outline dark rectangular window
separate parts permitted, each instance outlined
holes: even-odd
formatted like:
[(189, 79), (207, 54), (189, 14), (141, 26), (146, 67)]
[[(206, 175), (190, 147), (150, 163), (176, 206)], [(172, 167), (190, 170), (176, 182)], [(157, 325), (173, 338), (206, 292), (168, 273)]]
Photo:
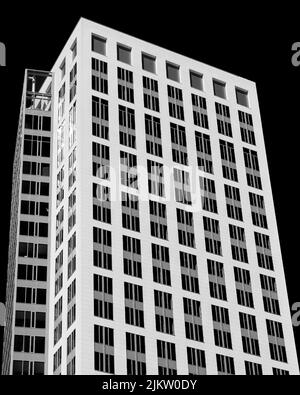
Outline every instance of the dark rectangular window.
[(214, 95), (224, 99), (226, 99), (226, 84), (223, 82), (215, 80), (213, 80)]
[(197, 126), (207, 129), (209, 128), (208, 120), (207, 107), (206, 100), (205, 98), (198, 95), (192, 94), (193, 115), (194, 120), (194, 124)]
[(254, 304), (253, 297), (251, 281), (250, 271), (241, 268), (235, 267), (234, 268), (234, 274), (235, 278), (236, 288), (237, 301), (239, 305), (244, 306), (250, 308), (254, 308)]
[(166, 65), (167, 78), (177, 82), (180, 82), (180, 77), (179, 73), (180, 67), (177, 65), (172, 64), (167, 62)]
[(248, 92), (242, 89), (238, 88), (236, 88), (236, 99), (238, 104), (247, 107), (249, 107), (248, 96)]
[(166, 247), (152, 243), (152, 253), (153, 275), (153, 281), (164, 285), (171, 286), (171, 275), (170, 268), (169, 253), (169, 249)]
[(190, 79), (191, 87), (192, 87), (199, 90), (203, 90), (203, 75), (193, 71), (190, 71)]
[(185, 330), (186, 338), (195, 341), (200, 342), (204, 341), (203, 333), (202, 320), (201, 305), (200, 301), (186, 298), (183, 298), (184, 315), (185, 321)]
[(106, 55), (106, 39), (99, 36), (97, 36), (93, 34), (92, 37), (92, 51), (93, 51), (102, 55)]
[(142, 54), (142, 64), (143, 70), (145, 70), (149, 72), (154, 73), (156, 72), (156, 58), (150, 55), (144, 54)]
[(122, 62), (130, 65), (131, 63), (131, 48), (126, 47), (122, 45), (117, 45), (117, 59)]
[(197, 161), (199, 170), (212, 174), (213, 174), (213, 169), (212, 154), (211, 149), (210, 136), (206, 134), (198, 132), (195, 132), (195, 136), (197, 153)]
[(230, 327), (229, 310), (223, 307), (211, 305), (212, 313), (214, 332), (215, 344), (216, 346), (228, 349), (232, 349), (232, 343)]

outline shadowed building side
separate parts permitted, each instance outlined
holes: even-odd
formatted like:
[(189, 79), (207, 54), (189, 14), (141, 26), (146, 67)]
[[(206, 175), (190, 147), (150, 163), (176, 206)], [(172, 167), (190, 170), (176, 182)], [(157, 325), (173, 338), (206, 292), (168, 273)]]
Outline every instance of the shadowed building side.
[(13, 172), (13, 178), (8, 263), (8, 274), (6, 296), (6, 324), (4, 335), (2, 374), (29, 375), (45, 374), (46, 364), (47, 326), (47, 310), (48, 266), (49, 234), (48, 230), (50, 218), (49, 204), (50, 184), (50, 173), (52, 110), (51, 104), (52, 92), (52, 78), (50, 73), (26, 69), (15, 153)]

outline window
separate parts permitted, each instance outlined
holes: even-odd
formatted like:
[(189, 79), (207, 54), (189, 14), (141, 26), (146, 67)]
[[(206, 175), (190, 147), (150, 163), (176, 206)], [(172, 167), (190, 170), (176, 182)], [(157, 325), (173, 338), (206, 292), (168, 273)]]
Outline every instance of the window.
[(197, 126), (207, 129), (209, 129), (208, 119), (207, 108), (206, 99), (203, 97), (193, 94), (192, 95), (193, 114), (194, 124)]
[(173, 308), (172, 298), (172, 294), (156, 290), (154, 290), (155, 315), (156, 330), (159, 332), (165, 333), (170, 335), (174, 335)]
[(131, 63), (131, 48), (126, 47), (122, 45), (117, 45), (117, 59), (122, 62), (130, 65)]
[(221, 375), (235, 375), (235, 371), (234, 360), (233, 358), (228, 356), (218, 354), (216, 355), (218, 374)]
[(260, 351), (258, 337), (257, 329), (256, 320), (255, 316), (240, 312), (239, 314), (242, 339), (243, 349), (244, 353), (251, 354), (251, 355), (260, 356)]
[(251, 280), (250, 271), (241, 268), (235, 267), (234, 268), (234, 273), (236, 286), (236, 290), (237, 300), (239, 305), (251, 308), (254, 308), (254, 304), (252, 291)]
[(124, 285), (125, 307), (125, 323), (131, 325), (143, 328), (144, 326), (144, 322), (143, 299), (143, 290), (142, 286), (135, 284), (125, 282)]
[(35, 353), (42, 354), (45, 352), (45, 339), (44, 337), (36, 336), (31, 336), (15, 335), (14, 342), (14, 351), (17, 352), (25, 352), (27, 353), (31, 352)]
[(93, 35), (92, 36), (92, 51), (96, 52), (97, 53), (102, 55), (106, 55), (106, 39), (99, 36)]
[(25, 200), (21, 200), (21, 214), (29, 215), (48, 216), (48, 210), (49, 205), (48, 203), (31, 201)]
[(222, 253), (221, 240), (220, 236), (219, 221), (208, 217), (203, 217), (203, 221), (205, 236), (206, 251), (213, 254), (220, 255), (221, 257)]
[(189, 375), (206, 375), (206, 362), (205, 353), (203, 350), (195, 349), (196, 348), (187, 347), (187, 357), (188, 365)]
[(171, 286), (171, 275), (170, 271), (169, 250), (167, 247), (155, 244), (152, 243), (152, 253), (153, 275), (153, 281), (164, 285)]
[(142, 54), (142, 66), (143, 70), (145, 70), (149, 72), (154, 73), (156, 72), (156, 58), (150, 55), (144, 54)]
[(138, 239), (123, 235), (123, 256), (124, 274), (131, 276), (142, 278), (142, 271), (141, 250), (141, 243), (139, 239)]
[(77, 89), (77, 63), (75, 63), (71, 71), (69, 77), (70, 75), (69, 87), (70, 87), (69, 91), (70, 103), (76, 95)]
[(173, 171), (174, 178), (175, 198), (176, 202), (188, 205), (192, 204), (191, 190), (189, 173), (183, 170), (178, 169), (174, 168)]
[(75, 298), (76, 294), (76, 279), (74, 279), (72, 283), (70, 285), (67, 290), (68, 300), (68, 304), (72, 302), (71, 301)]
[(185, 321), (185, 330), (186, 338), (194, 341), (203, 342), (204, 340), (203, 333), (202, 320), (201, 305), (200, 301), (186, 298), (183, 298), (184, 315)]
[(68, 147), (70, 150), (72, 146), (76, 141), (76, 106), (76, 101), (73, 106), (71, 108), (69, 112), (69, 124), (68, 143)]
[(119, 105), (119, 140), (121, 145), (135, 149), (136, 148), (136, 144), (135, 121), (135, 113), (134, 109)]
[(23, 174), (35, 175), (40, 176), (49, 176), (50, 174), (50, 164), (45, 163), (41, 163), (28, 161), (24, 161), (23, 164)]
[(183, 99), (182, 90), (169, 85), (167, 87), (168, 92), (168, 96), (169, 112), (170, 117), (176, 118), (180, 120), (184, 121), (184, 112)]
[(260, 274), (260, 279), (264, 306), (264, 310), (268, 313), (274, 314), (276, 315), (280, 315), (280, 309), (277, 291), (276, 279), (273, 277), (268, 276)]
[(122, 192), (122, 224), (123, 228), (138, 232), (140, 232), (139, 208), (139, 203), (138, 196)]
[(167, 211), (166, 206), (165, 204), (150, 200), (149, 202), (150, 218), (150, 222), (151, 236), (158, 238), (165, 239), (163, 240), (168, 240), (167, 219)]
[(25, 135), (24, 138), (24, 144), (23, 151), (24, 155), (33, 156), (50, 157), (50, 145), (51, 147), (50, 137), (38, 136), (29, 135)]
[(109, 146), (108, 146), (94, 142), (92, 142), (93, 165), (93, 176), (102, 179), (109, 179), (110, 175), (110, 153)]
[(212, 156), (210, 140), (210, 136), (206, 134), (199, 132), (195, 132), (195, 136), (197, 153), (197, 161), (199, 170), (211, 174), (213, 174), (213, 167)]
[(240, 191), (239, 189), (230, 185), (225, 184), (224, 186), (226, 201), (227, 215), (228, 217), (239, 221), (243, 221), (243, 217), (241, 204)]
[(179, 244), (184, 245), (188, 247), (196, 248), (195, 242), (194, 227), (193, 213), (188, 211), (182, 210), (177, 208), (176, 210), (177, 218), (178, 234)]
[(161, 129), (160, 119), (147, 114), (145, 114), (145, 122), (146, 144), (146, 149), (147, 153), (158, 157), (162, 157), (163, 156), (162, 152)]
[(106, 319), (113, 320), (113, 280), (109, 277), (94, 274), (94, 315), (101, 318)]
[(166, 63), (166, 66), (167, 78), (177, 82), (180, 82), (180, 77), (179, 73), (180, 67), (177, 65), (172, 64), (170, 63)]
[(157, 81), (144, 76), (143, 77), (143, 89), (144, 103), (144, 107), (153, 111), (155, 111), (159, 112), (160, 109), (159, 104), (158, 83)]
[(264, 201), (264, 197), (260, 195), (259, 195), (249, 192), (249, 198), (250, 202), (252, 219), (253, 225), (266, 229), (268, 229), (268, 226), (266, 214)]
[(93, 185), (93, 219), (106, 223), (110, 224), (111, 222), (111, 211), (110, 192), (110, 188), (102, 185), (94, 184)]
[(95, 267), (97, 267), (108, 270), (112, 270), (112, 239), (110, 231), (93, 227), (93, 262)]
[(33, 115), (29, 114), (25, 114), (25, 127), (26, 129), (44, 131), (50, 131), (51, 129), (51, 117), (45, 116)]
[(285, 363), (287, 363), (287, 355), (286, 351), (282, 324), (279, 322), (270, 320), (266, 320), (267, 330), (269, 341), (269, 347), (270, 351), (271, 359), (274, 360)]
[(188, 155), (187, 151), (186, 132), (185, 127), (172, 123), (170, 125), (171, 138), (172, 146), (172, 157), (174, 162), (184, 165), (188, 166)]
[(259, 267), (269, 270), (273, 271), (274, 267), (272, 255), (270, 240), (269, 236), (261, 233), (255, 232), (254, 234), (257, 254), (257, 258)]
[(253, 126), (253, 121), (252, 116), (251, 114), (240, 111), (238, 111), (240, 125), (241, 137), (243, 142), (253, 145), (256, 145), (255, 136)]
[(215, 80), (213, 80), (213, 83), (214, 95), (224, 99), (226, 99), (226, 84), (223, 82)]
[(29, 236), (44, 237), (48, 237), (48, 224), (44, 223), (33, 222), (25, 221), (20, 221), (20, 235)]
[(66, 73), (66, 65), (65, 58), (60, 67), (61, 76), (61, 79), (63, 79)]
[(232, 137), (232, 129), (230, 115), (230, 110), (228, 106), (216, 102), (215, 105), (217, 121), (218, 132), (228, 137)]
[(181, 274), (182, 285), (182, 289), (186, 291), (197, 293), (199, 294), (200, 293), (199, 286), (197, 266), (197, 257), (194, 255), (185, 252), (179, 251), (180, 256)]
[(13, 375), (44, 375), (44, 363), (42, 362), (24, 361), (14, 360), (13, 363)]
[(234, 146), (233, 144), (229, 142), (224, 140), (220, 140), (220, 150), (222, 162), (222, 167), (223, 177), (232, 181), (238, 182), (238, 177), (236, 165), (235, 153)]
[(35, 281), (47, 281), (47, 267), (43, 266), (37, 266), (21, 264), (18, 264), (18, 268), (17, 275), (18, 279), (24, 280)]
[(122, 100), (127, 101), (131, 103), (134, 103), (134, 91), (133, 78), (133, 74), (131, 71), (123, 69), (119, 67), (118, 67), (117, 71), (118, 79), (118, 98)]
[(207, 263), (209, 279), (210, 297), (218, 299), (220, 300), (227, 301), (227, 296), (225, 280), (224, 266), (223, 263), (217, 261), (207, 260)]
[(68, 355), (75, 349), (76, 345), (76, 332), (74, 329), (73, 332), (68, 336), (67, 341), (67, 355)]
[(107, 373), (114, 374), (114, 329), (110, 328), (104, 326), (94, 325), (94, 346), (95, 350), (94, 357), (94, 367), (96, 371)]
[(55, 284), (55, 295), (56, 297), (61, 290), (63, 286), (63, 273), (61, 273), (56, 277)]
[(100, 120), (108, 121), (109, 120), (108, 115), (108, 101), (95, 96), (92, 96), (92, 117), (97, 119)]
[(55, 353), (53, 357), (53, 372), (57, 372), (55, 371), (61, 366), (62, 358), (62, 348), (60, 347)]
[(160, 340), (157, 340), (157, 345), (158, 367), (158, 374), (161, 375), (176, 375), (177, 373), (176, 360), (176, 347), (174, 343), (172, 343)]
[(71, 48), (72, 57), (72, 60), (74, 60), (77, 55), (77, 41), (76, 39)]
[(108, 92), (108, 68), (107, 63), (94, 58), (92, 58), (92, 89), (97, 91), (101, 93), (107, 94)]
[(194, 71), (190, 71), (190, 79), (191, 87), (192, 87), (199, 90), (203, 90), (203, 75), (195, 72)]
[(163, 197), (165, 196), (164, 187), (164, 175), (163, 166), (161, 163), (155, 162), (151, 160), (147, 160), (148, 180), (148, 190), (150, 194), (153, 194), (158, 196)]
[(247, 182), (249, 186), (254, 188), (261, 189), (262, 189), (262, 183), (260, 173), (259, 163), (258, 159), (258, 155), (256, 151), (250, 150), (246, 148), (243, 148), (244, 158), (245, 165), (246, 169)]
[(138, 185), (137, 164), (137, 156), (128, 152), (122, 151), (120, 151), (120, 162), (121, 180), (121, 184), (126, 186), (132, 188), (138, 189)]
[(215, 345), (223, 348), (232, 349), (232, 342), (230, 328), (229, 312), (228, 309), (218, 306), (212, 305), (212, 314), (214, 330)]
[(76, 247), (76, 233), (75, 231), (69, 239), (68, 242), (68, 256), (70, 256), (75, 249)]
[(145, 337), (140, 335), (135, 334), (126, 332), (126, 346), (127, 368), (127, 375), (146, 375), (146, 365), (145, 342)]
[(246, 241), (245, 236), (245, 231), (243, 228), (235, 226), (231, 224), (229, 224), (229, 231), (231, 243), (232, 257), (233, 259), (241, 262), (248, 263), (248, 258)]
[(33, 304), (44, 305), (46, 304), (46, 289), (38, 288), (21, 287), (17, 287), (17, 292), (16, 299), (17, 303)]
[(33, 258), (46, 259), (47, 259), (47, 248), (48, 248), (47, 244), (36, 244), (24, 242), (20, 242), (19, 245), (19, 257)]
[(289, 371), (287, 371), (282, 369), (276, 368), (271, 369), (273, 370), (273, 375), (278, 376), (284, 375), (285, 377), (285, 375), (289, 376), (290, 375)]
[(94, 227), (93, 230), (93, 242), (98, 244), (102, 244), (107, 246), (111, 246), (112, 245), (111, 240), (111, 232), (106, 230)]
[(40, 312), (22, 311), (18, 310), (16, 311), (15, 320), (15, 326), (18, 327), (29, 328), (33, 328), (44, 329), (46, 326), (46, 313)]
[(54, 307), (54, 319), (55, 321), (60, 317), (62, 313), (63, 303), (63, 297), (61, 296), (59, 300), (57, 302)]
[(67, 375), (75, 375), (76, 369), (76, 365), (75, 356), (74, 356), (67, 365)]
[(248, 361), (245, 361), (245, 371), (247, 376), (254, 376), (259, 375), (257, 376), (263, 375), (262, 365), (260, 364)]
[(200, 180), (201, 200), (202, 204), (202, 208), (203, 210), (217, 214), (218, 213), (216, 195), (215, 182), (211, 179), (203, 177), (200, 177), (199, 180)]
[[(64, 121), (60, 126), (57, 131), (57, 168), (59, 168), (62, 163), (64, 159), (64, 151), (65, 141), (64, 143), (65, 135), (65, 126)], [(61, 105), (59, 105), (59, 108), (62, 109)]]
[(238, 104), (247, 107), (249, 107), (248, 96), (248, 92), (239, 88), (236, 88), (236, 99)]

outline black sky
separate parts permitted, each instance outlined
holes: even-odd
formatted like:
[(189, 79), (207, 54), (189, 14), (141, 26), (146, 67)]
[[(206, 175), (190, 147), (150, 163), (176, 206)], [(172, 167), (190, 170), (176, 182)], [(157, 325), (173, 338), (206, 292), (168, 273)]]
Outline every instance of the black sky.
[[(69, 3), (63, 11), (61, 4), (40, 2), (39, 5), (30, 2), (27, 10), (18, 8), (18, 12), (5, 10), (0, 11), (0, 42), (5, 42), (7, 49), (7, 66), (0, 68), (0, 114), (1, 152), (0, 157), (1, 179), (1, 219), (0, 302), (5, 301), (5, 291), (12, 169), (12, 165), (24, 72), (25, 68), (50, 70), (65, 43), (81, 16), (169, 49), (213, 66), (255, 81), (257, 85), (262, 119), (285, 269), (290, 300), (290, 304), (300, 301), (298, 281), (300, 274), (300, 267), (296, 253), (298, 245), (298, 233), (295, 226), (299, 221), (297, 186), (299, 178), (299, 134), (300, 68), (293, 67), (291, 63), (291, 44), (300, 40), (300, 34), (296, 13), (286, 4), (285, 9), (272, 7), (263, 15), (261, 8), (253, 9), (252, 4), (239, 2), (235, 13), (215, 5), (209, 9), (200, 2), (180, 2), (180, 6), (173, 2), (139, 2), (139, 7), (133, 7), (131, 2), (112, 2), (112, 7), (101, 1), (90, 3), (86, 1), (85, 9), (75, 2)], [(295, 331), (300, 355), (300, 326)]]

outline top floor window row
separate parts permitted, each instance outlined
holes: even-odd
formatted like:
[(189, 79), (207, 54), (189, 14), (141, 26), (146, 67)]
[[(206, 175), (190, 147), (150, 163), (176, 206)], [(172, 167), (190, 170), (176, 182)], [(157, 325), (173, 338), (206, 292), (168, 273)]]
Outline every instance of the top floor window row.
[[(107, 39), (101, 36), (92, 33), (91, 42), (91, 48), (93, 52), (106, 56), (107, 54)], [(132, 48), (124, 44), (117, 43), (117, 60), (123, 63), (130, 65), (132, 64)], [(156, 74), (157, 69), (156, 56), (142, 52), (141, 57), (142, 69), (148, 72)], [(180, 83), (181, 79), (180, 66), (166, 60), (166, 77), (171, 80)], [(203, 91), (204, 90), (203, 75), (197, 71), (191, 70), (189, 72), (189, 80), (191, 88)], [(223, 99), (227, 99), (227, 90), (226, 83), (216, 79), (213, 79), (213, 91), (214, 95)], [(248, 92), (240, 87), (235, 87), (235, 97), (237, 104), (245, 107), (249, 107)], [(72, 50), (74, 57), (74, 47)], [(76, 52), (77, 50), (77, 44), (76, 46)]]

